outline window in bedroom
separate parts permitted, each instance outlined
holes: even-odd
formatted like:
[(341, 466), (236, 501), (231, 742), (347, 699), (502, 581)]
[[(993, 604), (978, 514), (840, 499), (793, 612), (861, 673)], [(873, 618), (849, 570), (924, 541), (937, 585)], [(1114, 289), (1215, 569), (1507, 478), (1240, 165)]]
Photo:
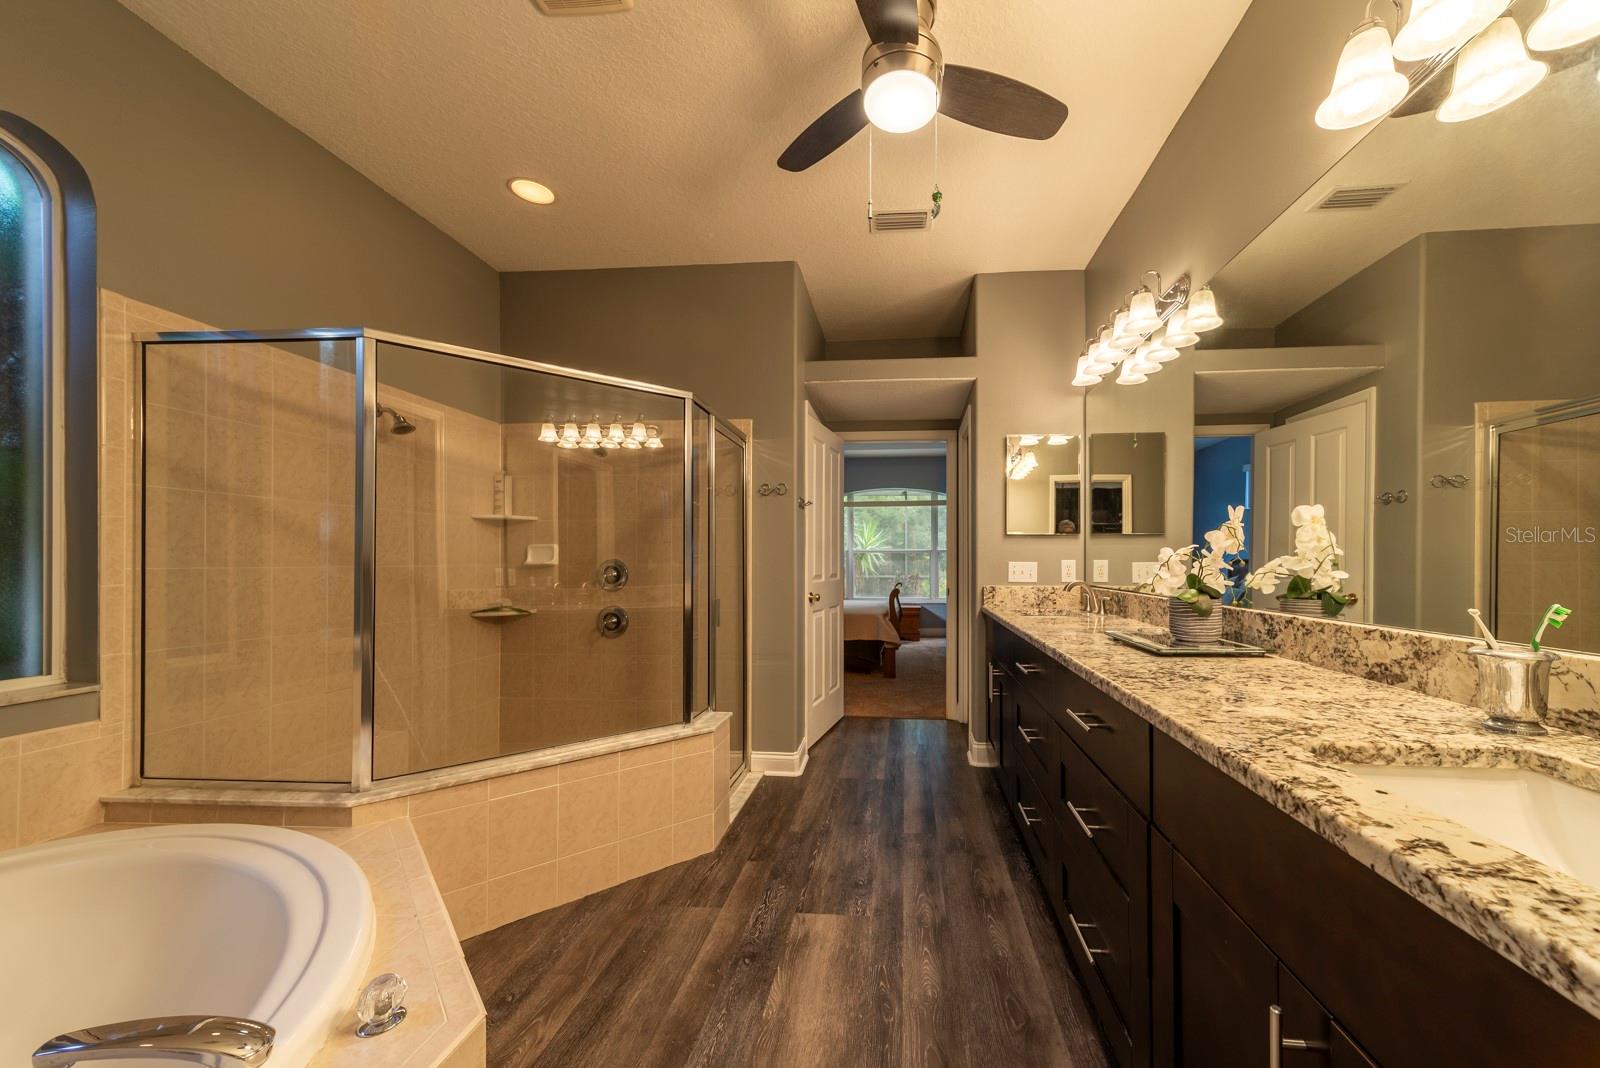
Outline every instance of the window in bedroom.
[(947, 595), (947, 504), (944, 492), (916, 489), (888, 488), (851, 491), (845, 495), (843, 504), (846, 598), (886, 599), (896, 582), (902, 583), (902, 598), (910, 600), (943, 600)]

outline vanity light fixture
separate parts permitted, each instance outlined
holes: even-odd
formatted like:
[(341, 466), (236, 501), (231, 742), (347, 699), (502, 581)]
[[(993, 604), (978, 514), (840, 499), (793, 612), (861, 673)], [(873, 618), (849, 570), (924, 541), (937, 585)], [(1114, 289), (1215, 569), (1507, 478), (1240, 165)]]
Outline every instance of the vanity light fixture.
[(552, 204), (556, 198), (554, 192), (547, 186), (528, 178), (513, 178), (507, 184), (511, 192), (519, 198), (527, 202), (541, 206)]
[(1461, 122), (1488, 114), (1513, 102), (1533, 89), (1549, 72), (1548, 64), (1531, 59), (1524, 45), (1519, 26), (1510, 15), (1497, 19), (1461, 51), (1457, 58), (1453, 84), (1449, 95), (1439, 107), (1436, 117), (1443, 122)]
[(1146, 353), (1146, 360), (1153, 363), (1157, 366), (1178, 359), (1182, 353), (1163, 336), (1159, 338), (1154, 337), (1140, 350)]
[(1148, 379), (1135, 360), (1130, 360), (1124, 362), (1120, 373), (1115, 381), (1120, 385), (1132, 385), (1145, 383)]
[(1113, 330), (1107, 326), (1102, 326), (1097, 339), (1087, 355), (1089, 367), (1094, 374), (1103, 374), (1115, 369), (1125, 353), (1115, 345)]
[[(1142, 285), (1130, 298), (1127, 326), (1132, 333), (1147, 335), (1161, 327), (1161, 319), (1157, 310), (1155, 294), (1146, 285)], [(1147, 274), (1156, 274), (1158, 287), (1160, 282), (1158, 273), (1150, 270)]]
[(1112, 346), (1124, 353), (1131, 352), (1142, 340), (1140, 333), (1132, 328), (1130, 310), (1125, 305), (1114, 317), (1112, 329)]
[(602, 431), (598, 421), (592, 421), (584, 426), (582, 442), (591, 447), (598, 445), (602, 437)]
[(580, 439), (581, 435), (581, 431), (575, 421), (568, 421), (563, 427), (561, 433), (561, 442), (575, 446)]
[(1462, 46), (1492, 23), (1507, 7), (1505, 0), (1413, 0), (1409, 17), (1395, 36), (1393, 50), (1394, 58), (1406, 61), (1421, 61)]
[(1180, 306), (1167, 321), (1164, 337), (1165, 343), (1175, 349), (1189, 348), (1198, 343), (1200, 337), (1188, 327), (1188, 309)]
[(538, 440), (542, 443), (555, 443), (559, 441), (559, 435), (556, 427), (553, 422), (544, 422), (541, 426), (541, 428)]
[(648, 436), (646, 425), (640, 420), (634, 422), (631, 427), (630, 436), (633, 441), (642, 445)]
[[(1395, 69), (1395, 50), (1386, 25), (1372, 13), (1372, 2), (1368, 3), (1367, 17), (1350, 35), (1339, 58), (1330, 92), (1316, 111), (1315, 120), (1318, 126), (1331, 130), (1349, 129), (1377, 120), (1392, 111), (1404, 98), (1409, 90), (1409, 80)], [(1415, 0), (1419, 7), (1426, 1)], [(1458, 0), (1443, 0), (1452, 4)]]
[(618, 417), (610, 425), (607, 430), (607, 437), (610, 442), (619, 444), (625, 440), (625, 430)]
[(1189, 330), (1198, 333), (1204, 333), (1222, 326), (1224, 321), (1218, 313), (1214, 294), (1209, 286), (1205, 286), (1190, 296), (1188, 303), (1188, 312), (1186, 323)]
[(1536, 51), (1555, 51), (1582, 43), (1600, 35), (1600, 0), (1548, 0), (1545, 10), (1531, 25), (1527, 34), (1527, 46)]

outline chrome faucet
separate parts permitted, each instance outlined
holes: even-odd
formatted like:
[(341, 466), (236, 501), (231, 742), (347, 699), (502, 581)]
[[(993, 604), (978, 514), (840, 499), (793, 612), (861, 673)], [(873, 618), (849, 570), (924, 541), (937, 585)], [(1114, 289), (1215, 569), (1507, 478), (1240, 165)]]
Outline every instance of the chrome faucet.
[(1086, 606), (1085, 611), (1095, 615), (1104, 615), (1104, 608), (1099, 593), (1092, 585), (1081, 580), (1074, 580), (1067, 584), (1066, 592), (1070, 594), (1076, 587), (1084, 590)]
[(31, 1057), (33, 1068), (65, 1068), (88, 1061), (158, 1057), (201, 1065), (207, 1068), (255, 1068), (268, 1062), (275, 1039), (275, 1028), (252, 1020), (222, 1016), (179, 1016), (136, 1020), (98, 1026), (60, 1035), (43, 1044)]

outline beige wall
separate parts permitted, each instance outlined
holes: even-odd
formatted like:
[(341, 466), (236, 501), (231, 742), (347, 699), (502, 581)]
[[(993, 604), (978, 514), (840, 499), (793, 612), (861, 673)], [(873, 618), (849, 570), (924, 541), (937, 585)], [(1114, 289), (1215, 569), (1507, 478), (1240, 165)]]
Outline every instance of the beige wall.
[(606, 270), (513, 273), (502, 276), (502, 348), (510, 354), (688, 390), (722, 417), (752, 420), (753, 482), (789, 483), (790, 495), (755, 499), (753, 506), (753, 587), (752, 744), (757, 751), (791, 752), (800, 744), (798, 585), (800, 574), (795, 446), (801, 358), (821, 351), (821, 335), (797, 268), (792, 262)]
[(76, 155), (91, 179), (98, 207), (100, 285), (226, 327), (367, 325), (493, 349), (498, 341), (498, 280), (492, 268), (111, 0), (7, 0), (0, 42), (0, 106), (38, 125)]

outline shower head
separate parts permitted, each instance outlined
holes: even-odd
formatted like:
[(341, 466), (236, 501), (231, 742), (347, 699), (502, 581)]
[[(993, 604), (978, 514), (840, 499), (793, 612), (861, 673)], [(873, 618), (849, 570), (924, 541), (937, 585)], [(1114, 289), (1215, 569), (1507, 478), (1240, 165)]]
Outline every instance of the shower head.
[(401, 436), (408, 435), (416, 431), (416, 426), (395, 409), (377, 404), (377, 414), (380, 418), (386, 414), (392, 417), (391, 433)]

